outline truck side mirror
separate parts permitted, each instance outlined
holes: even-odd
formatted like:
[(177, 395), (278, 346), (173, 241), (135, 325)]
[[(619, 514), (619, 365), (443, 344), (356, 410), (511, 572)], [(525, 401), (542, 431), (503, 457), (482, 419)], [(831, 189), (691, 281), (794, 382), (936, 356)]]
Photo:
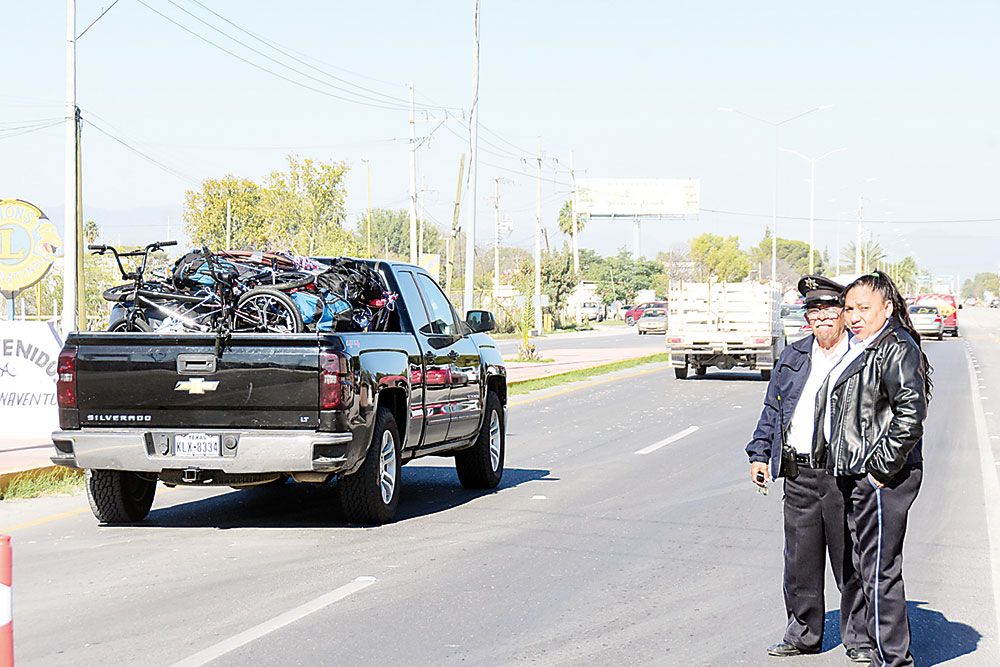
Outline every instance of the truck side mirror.
[(469, 310), (466, 316), (466, 323), (474, 333), (494, 331), (495, 327), (495, 320), (493, 315), (490, 311), (482, 310)]

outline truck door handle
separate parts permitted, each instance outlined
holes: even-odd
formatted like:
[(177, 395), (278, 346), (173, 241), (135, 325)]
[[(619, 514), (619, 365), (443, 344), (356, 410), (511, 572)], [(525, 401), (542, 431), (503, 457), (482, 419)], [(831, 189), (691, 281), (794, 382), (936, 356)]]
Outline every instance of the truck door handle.
[(427, 351), (424, 355), (424, 360), (426, 364), (430, 365), (435, 362), (436, 356), (432, 351)]
[(196, 354), (186, 353), (177, 355), (176, 366), (178, 374), (195, 375), (208, 375), (216, 373), (216, 358), (214, 354)]
[(452, 350), (450, 351), (449, 351), (447, 356), (448, 356), (450, 360), (455, 361), (459, 358), (459, 354), (456, 350)]

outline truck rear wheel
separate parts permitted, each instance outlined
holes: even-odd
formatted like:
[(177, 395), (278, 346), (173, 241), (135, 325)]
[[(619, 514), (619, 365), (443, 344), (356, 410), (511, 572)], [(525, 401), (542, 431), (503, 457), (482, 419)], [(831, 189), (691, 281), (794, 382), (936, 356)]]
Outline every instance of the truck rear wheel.
[(155, 495), (156, 481), (144, 478), (133, 472), (110, 470), (95, 470), (87, 469), (86, 474), (86, 489), (89, 502), (94, 515), (99, 521), (109, 524), (131, 523), (140, 521), (148, 515)]
[(676, 379), (686, 379), (688, 375), (688, 368), (686, 364), (684, 367), (675, 367), (674, 370)]
[(502, 404), (495, 393), (489, 391), (487, 395), (485, 417), (478, 437), (473, 447), (458, 452), (455, 457), (456, 470), (462, 486), (467, 489), (491, 489), (497, 487), (502, 479), (505, 453), (505, 433)]
[(701, 377), (705, 376), (707, 371), (707, 367), (703, 366), (698, 366), (695, 370), (695, 375), (699, 377)]
[(760, 371), (761, 377), (764, 381), (769, 381), (771, 377), (771, 370), (766, 370), (763, 369)]
[(366, 525), (378, 525), (390, 522), (394, 517), (398, 506), (401, 482), (400, 438), (397, 426), (391, 412), (384, 407), (377, 410), (372, 440), (362, 466), (355, 472), (339, 479), (339, 494), (343, 512), (351, 523)]

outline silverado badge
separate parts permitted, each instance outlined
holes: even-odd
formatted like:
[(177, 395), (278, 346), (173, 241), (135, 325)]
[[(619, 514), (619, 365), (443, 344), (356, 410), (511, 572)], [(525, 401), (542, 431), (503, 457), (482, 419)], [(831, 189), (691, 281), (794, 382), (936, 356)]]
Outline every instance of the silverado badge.
[(178, 381), (175, 387), (174, 391), (186, 391), (190, 394), (204, 394), (208, 391), (215, 391), (220, 382), (216, 381), (207, 381), (202, 378), (193, 378), (188, 380)]

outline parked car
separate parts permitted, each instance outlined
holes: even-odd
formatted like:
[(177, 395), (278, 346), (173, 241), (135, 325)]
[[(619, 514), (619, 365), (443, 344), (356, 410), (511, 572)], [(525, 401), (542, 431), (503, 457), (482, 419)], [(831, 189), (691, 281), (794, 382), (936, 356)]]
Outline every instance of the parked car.
[(787, 345), (797, 341), (811, 334), (812, 330), (805, 317), (805, 307), (800, 305), (787, 305), (781, 307), (781, 320)]
[(581, 307), (581, 315), (583, 319), (591, 321), (601, 321), (605, 319), (605, 313), (603, 304), (595, 301), (590, 301), (582, 303)]
[(639, 335), (644, 335), (648, 333), (661, 334), (666, 334), (667, 314), (666, 309), (658, 308), (647, 308), (637, 322), (637, 330)]
[(967, 306), (973, 307), (978, 305), (978, 299), (974, 297), (969, 297), (965, 300), (964, 305)]
[(648, 302), (636, 305), (625, 312), (625, 321), (627, 325), (632, 326), (639, 320), (645, 310), (649, 308), (660, 308), (665, 310), (667, 307), (667, 302), (661, 301), (657, 301), (653, 302)]
[(944, 330), (944, 321), (939, 309), (935, 306), (921, 305), (911, 305), (909, 308), (909, 315), (915, 329), (923, 337), (934, 337), (939, 340), (943, 340)]
[(1000, 308), (1000, 297), (994, 297), (990, 302), (989, 307), (992, 308)]

